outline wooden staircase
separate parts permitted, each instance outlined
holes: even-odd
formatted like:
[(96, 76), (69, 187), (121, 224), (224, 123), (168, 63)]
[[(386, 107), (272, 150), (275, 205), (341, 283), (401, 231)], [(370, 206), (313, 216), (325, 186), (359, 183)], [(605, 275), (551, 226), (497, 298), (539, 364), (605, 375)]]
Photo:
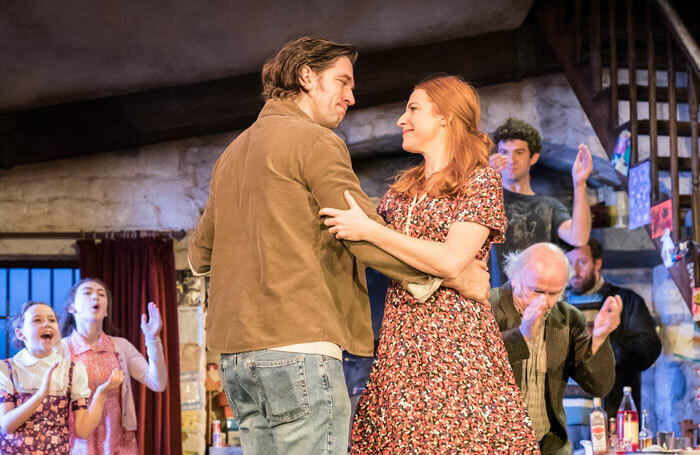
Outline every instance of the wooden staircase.
[[(694, 240), (694, 246), (685, 260), (677, 262), (669, 271), (686, 303), (691, 308), (692, 286), (700, 286), (700, 257), (697, 246), (700, 241), (700, 189), (698, 145), (698, 92), (700, 73), (700, 50), (693, 35), (700, 36), (700, 2), (679, 1), (673, 2), (689, 25), (685, 25), (669, 0), (540, 0), (535, 5), (537, 20), (579, 101), (608, 155), (612, 157), (619, 132), (626, 129), (631, 132), (631, 166), (648, 159), (651, 167), (652, 204), (671, 198), (673, 207), (673, 239), (676, 244), (685, 240)], [(691, 174), (691, 193), (681, 194), (679, 183), (681, 172)], [(679, 157), (678, 140), (690, 137), (690, 158)], [(668, 137), (669, 153), (661, 157), (659, 150), (659, 137)], [(660, 191), (660, 177), (670, 176), (670, 190), (667, 195)], [(639, 136), (648, 136), (648, 153), (640, 157)], [(629, 107), (629, 118), (620, 121), (620, 105), (626, 101)], [(685, 216), (689, 210), (692, 214), (692, 226), (689, 233), (685, 228)], [(623, 186), (627, 189), (627, 177), (618, 173)], [(666, 86), (656, 79), (659, 74), (668, 80)], [(648, 111), (648, 116), (640, 119), (640, 111)], [(660, 243), (657, 238), (654, 242), (660, 252)], [(667, 109), (668, 118), (660, 118)], [(629, 77), (624, 82), (624, 70)]]

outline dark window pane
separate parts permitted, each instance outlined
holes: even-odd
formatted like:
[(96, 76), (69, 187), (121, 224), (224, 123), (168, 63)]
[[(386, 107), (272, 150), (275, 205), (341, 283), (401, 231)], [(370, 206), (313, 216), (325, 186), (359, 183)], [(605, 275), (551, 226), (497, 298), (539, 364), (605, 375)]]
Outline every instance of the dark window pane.
[[(0, 268), (0, 317), (6, 317), (7, 315), (7, 268)], [(0, 351), (1, 352), (5, 351)]]
[(31, 300), (44, 302), (47, 303), (52, 304), (50, 284), (51, 270), (47, 268), (38, 268), (36, 269), (31, 269), (31, 292), (30, 296)]
[(10, 290), (9, 303), (10, 301), (10, 315), (14, 315), (18, 313), (23, 303), (29, 300), (29, 269), (13, 269), (15, 268), (9, 270)]

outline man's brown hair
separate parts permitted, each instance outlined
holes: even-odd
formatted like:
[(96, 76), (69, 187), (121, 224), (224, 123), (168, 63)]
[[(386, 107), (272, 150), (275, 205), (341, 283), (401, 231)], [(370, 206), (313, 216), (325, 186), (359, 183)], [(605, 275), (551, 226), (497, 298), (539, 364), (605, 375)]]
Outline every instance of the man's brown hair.
[(264, 64), (262, 71), (263, 96), (265, 100), (274, 99), (287, 99), (295, 97), (305, 90), (300, 81), (301, 70), (306, 66), (318, 74), (332, 66), (339, 58), (346, 57), (354, 64), (357, 58), (357, 48), (349, 44), (340, 44), (318, 37), (306, 36), (286, 43), (278, 53)]

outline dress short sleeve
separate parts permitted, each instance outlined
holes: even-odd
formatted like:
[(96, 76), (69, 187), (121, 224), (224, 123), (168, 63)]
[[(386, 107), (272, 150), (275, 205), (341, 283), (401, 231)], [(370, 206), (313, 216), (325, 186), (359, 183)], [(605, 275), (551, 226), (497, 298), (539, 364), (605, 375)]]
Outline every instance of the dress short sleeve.
[(15, 389), (9, 373), (8, 367), (4, 361), (0, 361), (0, 402), (13, 402), (14, 400)]
[(75, 362), (74, 367), (71, 389), (71, 410), (86, 409), (89, 397), (90, 397), (91, 393), (88, 383), (88, 377), (86, 368), (81, 362)]
[(500, 175), (489, 166), (475, 169), (470, 176), (467, 190), (459, 195), (456, 202), (453, 222), (473, 222), (488, 227), (491, 231), (488, 239), (495, 243), (504, 243), (507, 224), (504, 208), (503, 197), (503, 192)]
[(389, 217), (389, 201), (391, 197), (391, 189), (384, 194), (377, 206), (377, 212), (384, 220), (388, 224), (390, 224)]

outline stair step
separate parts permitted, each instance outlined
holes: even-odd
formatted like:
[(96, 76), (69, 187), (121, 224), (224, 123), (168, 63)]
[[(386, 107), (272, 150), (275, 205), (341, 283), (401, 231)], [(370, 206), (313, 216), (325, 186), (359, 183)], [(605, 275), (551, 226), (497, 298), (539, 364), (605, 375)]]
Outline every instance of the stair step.
[(692, 195), (688, 194), (683, 194), (679, 196), (680, 203), (680, 207), (683, 208), (691, 208), (692, 199)]
[[(668, 103), (668, 87), (664, 86), (656, 86), (656, 102)], [(686, 87), (676, 87), (676, 96), (677, 104), (687, 104), (688, 96), (688, 91)], [(649, 101), (649, 86), (643, 85), (637, 85), (637, 101)], [(618, 87), (618, 100), (630, 100), (630, 89), (628, 84), (620, 84)], [(609, 90), (608, 86), (605, 90)]]
[[(676, 121), (677, 129), (677, 133), (678, 137), (691, 137), (691, 122), (681, 121)], [(669, 136), (669, 120), (657, 120), (657, 132), (658, 136)], [(638, 127), (638, 133), (641, 135), (649, 135), (650, 131), (650, 123), (648, 119), (643, 119), (637, 121)], [(630, 122), (628, 121), (619, 126), (616, 131), (616, 135), (624, 129), (630, 130)], [(700, 125), (699, 121), (697, 125)]]
[[(665, 157), (657, 157), (658, 169), (664, 171), (670, 171), (670, 157), (663, 156)], [(679, 171), (691, 172), (691, 162), (691, 158), (678, 158)]]
[[(666, 71), (668, 68), (668, 60), (664, 49), (663, 53), (657, 48), (654, 65), (656, 71)], [(646, 49), (637, 49), (635, 54), (636, 70), (647, 70), (647, 53)], [(628, 69), (626, 47), (621, 49), (618, 45), (617, 54), (618, 69)], [(679, 54), (674, 54), (674, 65), (677, 72), (685, 72), (686, 66), (684, 58)], [(603, 67), (609, 67), (610, 57), (609, 49), (603, 48), (601, 54), (601, 62)], [(582, 57), (582, 61), (588, 62), (588, 51)]]

